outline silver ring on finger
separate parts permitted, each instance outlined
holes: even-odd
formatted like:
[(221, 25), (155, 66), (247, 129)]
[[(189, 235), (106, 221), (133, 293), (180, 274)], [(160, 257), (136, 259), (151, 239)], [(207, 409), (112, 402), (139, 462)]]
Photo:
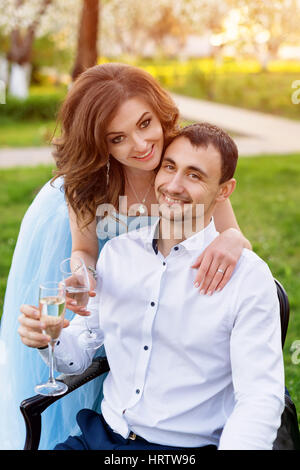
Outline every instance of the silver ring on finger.
[(223, 274), (223, 276), (225, 271), (223, 269), (219, 268), (218, 267), (217, 272), (218, 272)]

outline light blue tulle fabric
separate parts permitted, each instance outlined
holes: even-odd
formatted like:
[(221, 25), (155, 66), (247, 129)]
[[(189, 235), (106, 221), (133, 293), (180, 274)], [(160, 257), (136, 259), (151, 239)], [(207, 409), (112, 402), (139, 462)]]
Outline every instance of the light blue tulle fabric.
[[(58, 179), (52, 187), (49, 182), (43, 187), (27, 211), (22, 222), (7, 283), (0, 333), (0, 449), (23, 449), (25, 441), (25, 425), (19, 407), (22, 400), (34, 395), (34, 386), (47, 380), (49, 371), (36, 350), (23, 345), (17, 332), (19, 325), (20, 304), (38, 305), (39, 284), (47, 280), (60, 280), (59, 263), (71, 255), (71, 235), (67, 208), (62, 187), (64, 180)], [(42, 432), (39, 450), (52, 449), (59, 442), (63, 442), (70, 434), (75, 435), (80, 432), (76, 422), (76, 413), (83, 408), (100, 409), (104, 376), (96, 379), (56, 402), (42, 414)], [(108, 219), (97, 224), (97, 233), (100, 251), (108, 239), (125, 231), (149, 224), (155, 220), (147, 217), (133, 218), (119, 215), (117, 219)], [(102, 355), (106, 352), (101, 348), (96, 355)], [(67, 318), (72, 319), (72, 312), (67, 312)]]

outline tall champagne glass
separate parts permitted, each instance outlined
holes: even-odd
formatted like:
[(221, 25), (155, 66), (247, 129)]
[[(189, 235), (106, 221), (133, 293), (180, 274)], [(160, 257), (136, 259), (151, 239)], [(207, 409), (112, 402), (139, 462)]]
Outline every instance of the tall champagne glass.
[(55, 380), (54, 375), (54, 349), (62, 329), (65, 311), (65, 288), (64, 283), (50, 282), (46, 282), (40, 286), (39, 293), (39, 302), (40, 318), (45, 326), (43, 332), (51, 337), (51, 339), (48, 345), (49, 357), (49, 378), (47, 382), (36, 386), (35, 388), (35, 392), (42, 395), (53, 396), (60, 395), (64, 393), (68, 390), (68, 386), (61, 382)]
[[(77, 307), (86, 307), (88, 303), (89, 298), (90, 284), (88, 272), (84, 262), (80, 257), (71, 257), (73, 258), (68, 258), (62, 261), (60, 268), (66, 287), (66, 295), (77, 302)], [(100, 346), (97, 333), (90, 328), (87, 318), (84, 318), (85, 324), (85, 328), (78, 337), (78, 342), (81, 348), (86, 349), (95, 350), (99, 348)]]

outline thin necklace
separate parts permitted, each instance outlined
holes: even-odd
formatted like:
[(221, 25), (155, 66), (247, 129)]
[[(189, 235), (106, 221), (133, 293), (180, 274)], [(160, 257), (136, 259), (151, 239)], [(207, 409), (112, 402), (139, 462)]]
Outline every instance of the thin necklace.
[[(152, 186), (153, 180), (149, 185), (149, 187), (146, 192), (138, 208), (138, 210), (140, 214), (143, 214), (147, 212), (147, 208), (145, 207), (145, 203), (148, 195)], [(127, 180), (138, 202), (140, 201), (140, 199), (137, 194), (127, 175), (126, 176)]]

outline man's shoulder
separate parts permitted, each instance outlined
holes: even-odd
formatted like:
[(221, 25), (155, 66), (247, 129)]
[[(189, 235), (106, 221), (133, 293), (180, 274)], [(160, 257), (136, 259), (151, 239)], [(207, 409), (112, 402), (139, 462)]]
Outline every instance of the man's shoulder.
[(254, 263), (259, 265), (260, 263), (266, 264), (266, 262), (253, 251), (246, 248), (244, 248), (241, 255), (241, 262), (246, 266), (248, 265), (249, 266)]
[(272, 273), (266, 261), (265, 261), (254, 252), (246, 248), (244, 248), (240, 258), (235, 269), (234, 275), (239, 278), (252, 278), (256, 284), (261, 282), (262, 280), (267, 283), (273, 279)]
[(257, 266), (261, 266), (268, 267), (267, 263), (259, 256), (253, 251), (246, 248), (244, 248), (241, 255), (240, 261), (243, 266), (247, 269), (248, 268), (252, 268), (256, 265)]

